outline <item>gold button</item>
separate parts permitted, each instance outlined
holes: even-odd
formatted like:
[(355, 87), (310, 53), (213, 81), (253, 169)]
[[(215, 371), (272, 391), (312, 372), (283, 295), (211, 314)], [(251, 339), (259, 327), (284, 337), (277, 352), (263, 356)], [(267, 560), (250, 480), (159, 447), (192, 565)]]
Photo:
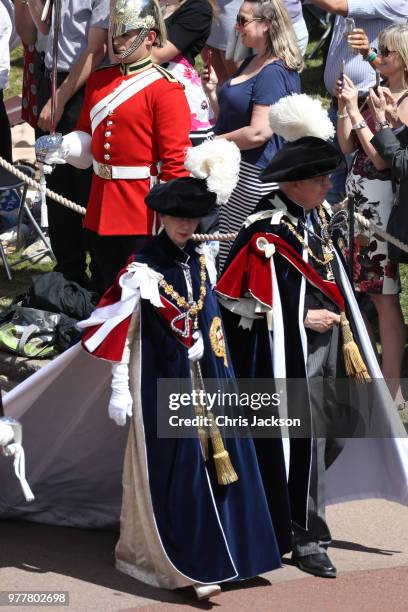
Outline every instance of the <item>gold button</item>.
[(110, 160), (110, 155), (109, 154), (105, 154), (104, 157), (105, 160)]
[(112, 126), (113, 125), (113, 121), (109, 120), (107, 122), (107, 126)]
[(111, 131), (106, 131), (104, 135), (106, 138), (110, 137), (111, 135)]
[(104, 146), (105, 149), (110, 149), (111, 145), (109, 143), (105, 143)]

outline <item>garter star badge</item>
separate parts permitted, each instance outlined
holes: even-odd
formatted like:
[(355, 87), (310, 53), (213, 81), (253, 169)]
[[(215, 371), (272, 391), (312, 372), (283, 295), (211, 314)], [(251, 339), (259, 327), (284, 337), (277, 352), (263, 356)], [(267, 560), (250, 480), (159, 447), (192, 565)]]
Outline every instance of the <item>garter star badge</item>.
[(221, 319), (220, 317), (214, 317), (210, 327), (210, 333), (209, 331), (211, 345), (214, 353), (218, 358), (223, 358), (225, 367), (228, 367), (228, 364), (226, 350), (224, 336)]

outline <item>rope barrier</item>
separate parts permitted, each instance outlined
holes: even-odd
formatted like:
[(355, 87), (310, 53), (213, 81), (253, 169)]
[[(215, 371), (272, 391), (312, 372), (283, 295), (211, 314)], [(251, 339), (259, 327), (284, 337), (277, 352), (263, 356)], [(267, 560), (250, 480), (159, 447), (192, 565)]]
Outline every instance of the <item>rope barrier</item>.
[[(408, 246), (395, 237), (389, 234), (359, 213), (355, 212), (354, 215), (357, 222), (363, 227), (384, 240), (394, 245), (404, 252), (408, 254)], [(0, 156), (0, 166), (7, 170), (24, 182), (35, 189), (40, 190), (40, 183), (29, 177)], [(69, 208), (82, 215), (85, 215), (87, 209), (47, 188), (46, 189), (46, 195), (58, 203)], [(231, 241), (236, 238), (237, 233), (222, 234), (216, 233), (214, 234), (194, 234), (192, 238), (196, 241)], [(344, 208), (347, 204), (347, 198), (336, 208), (339, 209)]]
[[(382, 239), (390, 243), (399, 248), (402, 252), (408, 253), (408, 245), (402, 242), (394, 236), (388, 233), (384, 230), (377, 226), (371, 221), (366, 218), (358, 212), (354, 212), (354, 216), (357, 222), (363, 227), (368, 230), (373, 234)], [(347, 198), (337, 206), (336, 210), (338, 210), (347, 208), (348, 202)]]
[[(29, 186), (39, 191), (41, 186), (39, 182), (31, 178), (4, 159), (0, 156), (0, 166), (1, 166), (8, 171), (24, 182)], [(72, 201), (56, 193), (48, 188), (46, 188), (46, 195), (60, 204), (69, 208), (82, 215), (85, 215), (86, 209)]]
[(198, 242), (209, 241), (234, 241), (238, 234), (236, 231), (236, 233), (218, 234), (220, 233), (208, 234), (193, 234), (192, 237), (193, 240)]

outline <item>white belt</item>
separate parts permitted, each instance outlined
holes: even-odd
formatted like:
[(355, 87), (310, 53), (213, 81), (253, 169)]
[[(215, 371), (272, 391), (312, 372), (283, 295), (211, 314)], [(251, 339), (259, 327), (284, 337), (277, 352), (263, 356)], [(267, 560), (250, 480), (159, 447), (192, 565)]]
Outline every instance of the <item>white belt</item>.
[(93, 167), (95, 174), (104, 179), (110, 180), (113, 179), (146, 179), (151, 177), (151, 166), (113, 166), (106, 164), (102, 164), (93, 159)]

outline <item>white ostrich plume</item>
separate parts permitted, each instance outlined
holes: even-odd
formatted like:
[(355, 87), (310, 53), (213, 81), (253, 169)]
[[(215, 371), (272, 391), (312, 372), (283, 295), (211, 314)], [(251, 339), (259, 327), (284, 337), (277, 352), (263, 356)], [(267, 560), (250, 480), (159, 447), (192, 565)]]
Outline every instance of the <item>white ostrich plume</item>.
[(323, 107), (321, 101), (306, 94), (295, 94), (283, 98), (269, 108), (269, 121), (272, 131), (289, 142), (297, 140), (303, 137), (312, 136), (326, 140), (334, 137), (335, 133), (335, 129), (329, 117), (327, 112)]
[(227, 202), (231, 194), (237, 183), (241, 156), (238, 148), (236, 144), (225, 139), (222, 138), (214, 140), (209, 140), (204, 142), (200, 145), (188, 149), (186, 155), (185, 166), (195, 178), (206, 179), (208, 190), (216, 194), (218, 204), (223, 204)]

